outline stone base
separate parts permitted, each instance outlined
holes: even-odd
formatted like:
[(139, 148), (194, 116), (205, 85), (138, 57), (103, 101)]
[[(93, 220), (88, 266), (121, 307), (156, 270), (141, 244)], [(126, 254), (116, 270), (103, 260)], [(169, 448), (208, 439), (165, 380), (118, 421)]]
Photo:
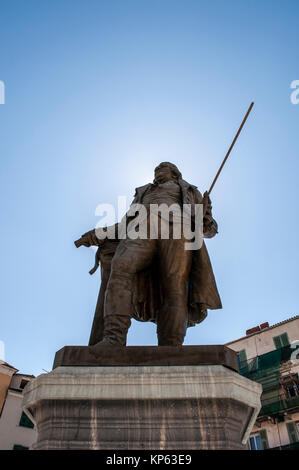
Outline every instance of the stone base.
[(54, 360), (53, 369), (60, 366), (164, 366), (182, 366), (205, 365), (223, 365), (239, 372), (238, 356), (236, 352), (224, 345), (193, 345), (191, 346), (128, 346), (124, 347), (116, 346), (111, 347), (93, 346), (66, 346), (57, 352)]
[(253, 426), (260, 408), (261, 385), (244, 378), (234, 371), (221, 365), (197, 365), (193, 366), (130, 366), (82, 367), (60, 366), (48, 374), (42, 374), (28, 384), (24, 392), (24, 410), (37, 425), (38, 437), (33, 449), (111, 449), (115, 450), (140, 449), (158, 450), (169, 449), (175, 450), (204, 449), (243, 449)]

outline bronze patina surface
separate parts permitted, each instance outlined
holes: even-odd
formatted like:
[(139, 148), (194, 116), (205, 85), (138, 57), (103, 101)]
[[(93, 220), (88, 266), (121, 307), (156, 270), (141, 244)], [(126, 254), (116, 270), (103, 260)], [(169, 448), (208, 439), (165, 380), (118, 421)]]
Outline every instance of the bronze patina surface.
[[(141, 321), (151, 321), (157, 324), (158, 346), (178, 346), (183, 344), (187, 327), (196, 325), (206, 318), (208, 309), (218, 309), (222, 308), (208, 252), (204, 242), (200, 249), (186, 250), (186, 240), (183, 231), (179, 240), (173, 236), (173, 226), (170, 220), (169, 225), (170, 238), (164, 239), (159, 231), (157, 238), (135, 239), (118, 237), (119, 224), (115, 225), (116, 239), (98, 239), (95, 229), (88, 232), (75, 242), (76, 246), (98, 246), (96, 267), (90, 273), (96, 270), (97, 264), (101, 264), (101, 273), (102, 281), (90, 337), (89, 345), (125, 346), (127, 334), (132, 318)], [(213, 215), (211, 201), (207, 192), (202, 196), (196, 187), (183, 180), (180, 172), (175, 165), (163, 161), (155, 170), (154, 181), (136, 189), (134, 204), (141, 204), (148, 209), (153, 204), (170, 206), (175, 203), (180, 207), (190, 206), (194, 224), (194, 213), (200, 203), (203, 208), (203, 238), (213, 238), (219, 230)], [(145, 222), (150, 224), (151, 220), (149, 215)]]

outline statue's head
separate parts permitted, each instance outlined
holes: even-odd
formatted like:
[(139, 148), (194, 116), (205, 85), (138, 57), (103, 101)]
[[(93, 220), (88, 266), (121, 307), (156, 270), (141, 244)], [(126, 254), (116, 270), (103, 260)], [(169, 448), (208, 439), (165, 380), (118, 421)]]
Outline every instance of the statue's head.
[(176, 165), (173, 164), (169, 162), (161, 162), (155, 169), (155, 174), (154, 183), (163, 183), (172, 180), (177, 181), (182, 178), (182, 176)]

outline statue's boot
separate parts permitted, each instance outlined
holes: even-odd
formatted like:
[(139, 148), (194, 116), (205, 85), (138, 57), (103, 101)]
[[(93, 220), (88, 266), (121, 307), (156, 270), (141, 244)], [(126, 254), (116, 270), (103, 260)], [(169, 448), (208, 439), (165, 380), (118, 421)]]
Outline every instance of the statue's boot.
[(105, 346), (106, 348), (106, 346), (110, 347), (108, 346), (112, 347), (114, 346), (113, 343), (110, 342), (107, 338), (103, 338), (102, 340), (94, 345), (92, 346), (102, 346), (100, 347)]
[(104, 318), (104, 328), (103, 339), (94, 346), (126, 346), (126, 342), (127, 334), (129, 328), (131, 324), (130, 316), (120, 315), (109, 315)]
[(186, 334), (188, 317), (186, 293), (186, 283), (185, 279), (178, 276), (169, 276), (164, 285), (164, 290), (165, 296), (163, 304), (158, 312), (157, 321), (157, 326), (158, 346), (182, 346)]
[(129, 274), (112, 271), (106, 290), (104, 312), (104, 324), (103, 339), (95, 345), (100, 346), (125, 346), (126, 344), (127, 333), (131, 323), (131, 304), (132, 294), (131, 290), (132, 274)]

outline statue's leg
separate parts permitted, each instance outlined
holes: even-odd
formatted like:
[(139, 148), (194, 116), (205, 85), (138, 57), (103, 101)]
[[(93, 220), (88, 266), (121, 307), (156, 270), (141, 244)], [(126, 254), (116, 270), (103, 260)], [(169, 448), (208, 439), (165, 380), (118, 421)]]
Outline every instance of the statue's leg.
[(111, 260), (109, 264), (101, 262), (101, 285), (96, 306), (94, 318), (91, 331), (89, 343), (90, 346), (94, 345), (103, 339), (104, 323), (104, 307), (105, 293), (107, 285), (110, 275), (110, 268)]
[(175, 240), (171, 239), (167, 240), (159, 240), (158, 250), (159, 254), (161, 276), (163, 288), (163, 296), (164, 298), (162, 307), (158, 314), (157, 325), (158, 344), (161, 346), (166, 345), (182, 345), (186, 334), (188, 314), (187, 305), (187, 284), (192, 262), (192, 251), (184, 249), (185, 240), (182, 238)]
[(132, 299), (132, 284), (135, 274), (150, 265), (157, 246), (157, 240), (134, 240), (126, 239), (121, 241), (116, 251), (111, 264), (111, 272), (106, 291), (104, 311), (104, 331), (103, 340), (98, 345), (114, 345), (126, 346), (126, 341), (127, 333), (131, 323)]

